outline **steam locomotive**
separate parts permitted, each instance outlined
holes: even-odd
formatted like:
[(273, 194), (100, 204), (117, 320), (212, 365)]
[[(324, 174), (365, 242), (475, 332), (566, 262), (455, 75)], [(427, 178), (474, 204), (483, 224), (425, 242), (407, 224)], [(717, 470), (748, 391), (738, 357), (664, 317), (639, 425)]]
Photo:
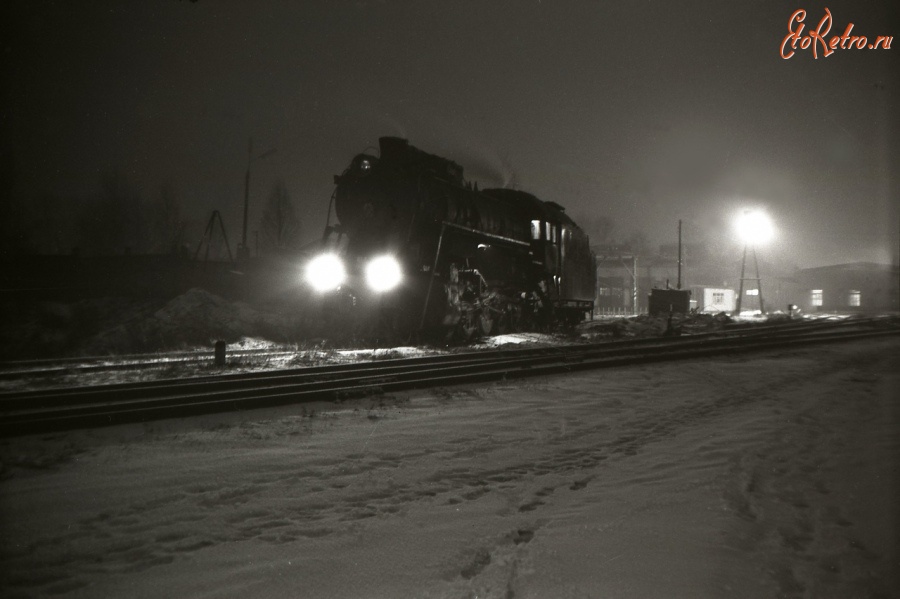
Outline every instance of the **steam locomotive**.
[[(463, 180), (463, 167), (450, 160), (421, 151), (399, 137), (381, 137), (379, 157), (366, 153), (356, 155), (342, 175), (337, 175), (321, 252), (306, 265), (306, 280), (318, 293), (330, 294), (331, 301), (362, 313), (401, 334), (436, 331), (468, 338), (519, 330), (537, 330), (580, 321), (593, 310), (595, 270), (587, 235), (566, 215), (562, 206), (513, 189), (482, 189)], [(331, 223), (332, 207), (338, 223)]]

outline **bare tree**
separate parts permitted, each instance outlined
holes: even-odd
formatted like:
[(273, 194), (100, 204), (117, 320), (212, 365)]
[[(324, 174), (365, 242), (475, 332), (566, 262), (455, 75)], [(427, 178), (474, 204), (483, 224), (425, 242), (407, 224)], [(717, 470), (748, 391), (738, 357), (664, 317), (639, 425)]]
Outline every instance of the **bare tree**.
[(168, 183), (162, 185), (159, 195), (156, 200), (147, 206), (147, 221), (150, 227), (150, 251), (160, 253), (176, 253), (183, 244), (186, 224), (181, 216), (181, 204), (172, 185)]
[(81, 215), (79, 226), (82, 245), (94, 253), (101, 254), (117, 254), (128, 251), (145, 251), (147, 244), (147, 228), (144, 218), (142, 202), (139, 192), (131, 188), (120, 173), (113, 171), (105, 175), (102, 182), (100, 194), (86, 205)]
[(286, 187), (282, 180), (278, 180), (273, 186), (263, 213), (260, 225), (263, 247), (268, 250), (283, 250), (295, 248), (299, 238), (301, 224), (298, 218)]

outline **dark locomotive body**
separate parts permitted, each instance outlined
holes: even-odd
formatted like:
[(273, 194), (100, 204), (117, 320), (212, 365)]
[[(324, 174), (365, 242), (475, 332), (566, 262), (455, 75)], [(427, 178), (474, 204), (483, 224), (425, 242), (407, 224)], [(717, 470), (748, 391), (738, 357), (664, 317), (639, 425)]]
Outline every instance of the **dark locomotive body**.
[[(335, 177), (334, 209), (339, 223), (326, 230), (326, 243), (337, 246), (349, 276), (343, 291), (353, 295), (353, 303), (376, 306), (381, 318), (402, 332), (440, 329), (468, 335), (546, 328), (559, 321), (577, 322), (593, 310), (594, 266), (587, 236), (554, 202), (544, 202), (525, 192), (507, 189), (477, 189), (464, 182), (462, 167), (453, 162), (418, 150), (399, 137), (380, 138), (380, 156), (358, 154), (342, 175)], [(393, 256), (403, 273), (399, 286), (379, 294), (367, 291), (361, 274), (368, 259), (384, 255)]]

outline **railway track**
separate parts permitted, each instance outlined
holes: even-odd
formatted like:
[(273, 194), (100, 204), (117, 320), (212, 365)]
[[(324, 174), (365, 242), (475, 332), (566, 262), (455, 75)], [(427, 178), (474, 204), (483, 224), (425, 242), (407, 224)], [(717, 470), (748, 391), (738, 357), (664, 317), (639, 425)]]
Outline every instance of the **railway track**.
[(135, 383), (125, 383), (88, 387), (27, 391), (0, 394), (0, 435), (9, 436), (124, 423), (316, 401), (331, 401), (439, 385), (469, 384), (608, 367), (711, 356), (900, 334), (898, 319), (877, 318), (793, 326), (786, 325), (735, 330), (725, 334), (705, 334), (671, 338), (654, 338), (547, 348), (509, 349), (294, 369)]
[[(209, 363), (214, 362), (214, 351), (186, 351), (151, 354), (139, 354), (115, 356), (97, 356), (7, 361), (0, 364), (0, 380), (7, 380), (40, 377), (46, 377), (69, 374), (169, 368), (173, 366)], [(232, 349), (227, 353), (232, 357), (268, 359), (294, 356), (298, 352), (289, 350), (251, 349)]]
[[(48, 379), (55, 376), (89, 374), (111, 372), (163, 370), (181, 366), (211, 365), (215, 358), (213, 350), (195, 350), (141, 354), (131, 354), (112, 356), (65, 357), (45, 359), (13, 360), (0, 362), (0, 381)], [(743, 323), (731, 323), (724, 328), (713, 332), (697, 331), (684, 333), (694, 337), (725, 336), (752, 332), (800, 330), (808, 330), (838, 326), (851, 326), (884, 320), (883, 317), (866, 318), (854, 317), (830, 317), (826, 316), (811, 320), (792, 321), (773, 324)], [(297, 356), (302, 350), (274, 349), (233, 349), (228, 350), (229, 360), (242, 359), (259, 362), (270, 360), (289, 359)]]

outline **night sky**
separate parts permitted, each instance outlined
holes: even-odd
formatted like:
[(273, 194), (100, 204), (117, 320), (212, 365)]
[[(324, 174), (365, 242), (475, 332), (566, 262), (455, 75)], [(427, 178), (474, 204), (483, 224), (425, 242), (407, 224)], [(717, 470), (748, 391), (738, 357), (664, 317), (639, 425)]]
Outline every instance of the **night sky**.
[(625, 2), (361, 1), (245, 2), (156, 0), (148, 2), (16, 2), (4, 4), (4, 192), (14, 204), (49, 194), (76, 199), (96, 191), (105, 173), (118, 172), (140, 193), (152, 197), (164, 183), (173, 187), (195, 224), (219, 208), (233, 239), (239, 239), (248, 141), (252, 135), (256, 154), (276, 147), (276, 154), (252, 164), (250, 229), (257, 229), (262, 205), (277, 178), (283, 179), (302, 218), (305, 238), (320, 236), (335, 175), (382, 135), (404, 136), (418, 148), (456, 160), (481, 187), (510, 185), (563, 205), (579, 223), (606, 216), (615, 222), (614, 237), (624, 239), (640, 230), (654, 245), (676, 242), (677, 219), (684, 219), (686, 238), (737, 251), (729, 220), (744, 206), (765, 208), (776, 225), (777, 239), (762, 252), (772, 262), (810, 266), (856, 261), (897, 262), (900, 243), (898, 172), (898, 40), (890, 50), (837, 50), (828, 58), (800, 49), (787, 61), (779, 55), (792, 12), (806, 8), (806, 34), (830, 8), (834, 21), (828, 38), (854, 23), (854, 35), (900, 35), (897, 2)]

